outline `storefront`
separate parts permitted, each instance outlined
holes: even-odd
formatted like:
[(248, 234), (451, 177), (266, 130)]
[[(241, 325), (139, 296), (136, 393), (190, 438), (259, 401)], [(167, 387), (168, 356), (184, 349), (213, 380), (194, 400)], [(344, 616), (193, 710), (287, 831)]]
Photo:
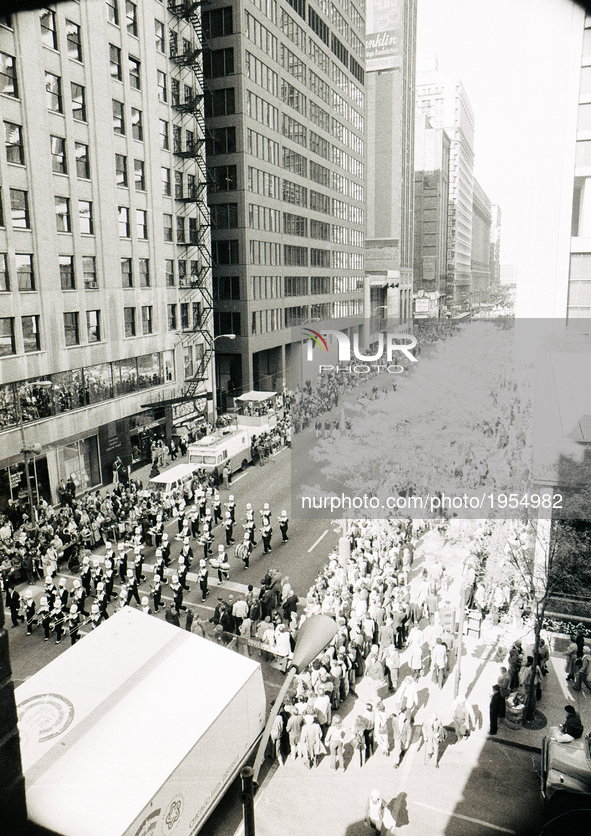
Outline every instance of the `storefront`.
[[(27, 485), (24, 460), (0, 469), (0, 512), (4, 512), (10, 500), (18, 501), (27, 505), (28, 501)], [(49, 474), (46, 455), (42, 455), (29, 459), (29, 472), (32, 496), (35, 505), (42, 499), (52, 503)]]
[(102, 480), (103, 484), (110, 484), (113, 480), (113, 462), (119, 457), (125, 467), (129, 467), (133, 471), (151, 462), (151, 450), (153, 442), (160, 439), (167, 443), (171, 436), (172, 425), (170, 408), (158, 405), (144, 410), (140, 413), (104, 425), (99, 428), (99, 438)]
[(186, 442), (190, 443), (194, 441), (203, 427), (207, 424), (208, 414), (208, 401), (206, 397), (192, 400), (172, 405), (172, 411), (173, 435), (179, 438), (183, 438)]

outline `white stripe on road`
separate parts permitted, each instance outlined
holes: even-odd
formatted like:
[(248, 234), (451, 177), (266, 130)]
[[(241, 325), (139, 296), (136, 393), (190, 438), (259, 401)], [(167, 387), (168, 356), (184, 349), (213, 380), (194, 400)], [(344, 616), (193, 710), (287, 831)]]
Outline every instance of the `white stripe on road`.
[(329, 530), (327, 528), (323, 533), (312, 546), (308, 549), (308, 553), (311, 553), (314, 549), (322, 540), (325, 537)]
[(414, 804), (436, 812), (441, 813), (449, 817), (453, 817), (484, 826), (494, 830), (510, 834), (516, 834), (513, 830), (474, 818), (467, 816), (447, 811), (421, 802), (415, 801), (411, 799)]

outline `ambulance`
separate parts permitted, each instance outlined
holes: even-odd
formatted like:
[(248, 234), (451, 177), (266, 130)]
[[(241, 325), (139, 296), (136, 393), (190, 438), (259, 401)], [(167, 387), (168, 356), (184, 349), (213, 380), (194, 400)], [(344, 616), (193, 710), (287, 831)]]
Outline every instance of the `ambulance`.
[(189, 446), (189, 464), (211, 473), (215, 467), (220, 475), (225, 465), (229, 462), (232, 472), (240, 469), (244, 469), (252, 460), (251, 446), (252, 436), (249, 428), (235, 426), (225, 431), (219, 432), (204, 437), (197, 442)]

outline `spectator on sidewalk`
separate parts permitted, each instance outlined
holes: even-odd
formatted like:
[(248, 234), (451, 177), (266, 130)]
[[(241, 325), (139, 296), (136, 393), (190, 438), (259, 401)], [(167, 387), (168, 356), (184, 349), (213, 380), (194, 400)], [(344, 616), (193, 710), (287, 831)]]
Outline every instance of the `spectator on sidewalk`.
[(492, 687), (492, 694), (489, 707), (489, 721), (490, 719), (489, 735), (496, 735), (498, 730), (498, 719), (500, 715), (501, 705), (503, 699), (500, 692), (500, 688), (498, 684), (494, 684)]
[(395, 828), (395, 821), (386, 804), (379, 790), (375, 789), (371, 791), (366, 805), (365, 818), (365, 822), (371, 829), (374, 833), (381, 834), (383, 826), (388, 834)]
[(591, 648), (585, 646), (583, 652), (580, 666), (576, 674), (575, 681), (573, 689), (581, 692), (583, 683), (590, 692), (591, 690)]
[(465, 695), (459, 694), (452, 703), (452, 719), (458, 743), (468, 737), (472, 728), (475, 728), (475, 716), (471, 705), (467, 703)]
[(433, 713), (430, 717), (425, 720), (422, 725), (422, 733), (425, 749), (424, 764), (427, 765), (430, 759), (435, 755), (434, 766), (439, 769), (439, 744), (445, 740), (447, 733), (440, 720), (437, 714)]
[(584, 728), (579, 714), (576, 710), (574, 706), (569, 704), (565, 706), (566, 718), (564, 723), (558, 727), (558, 732), (556, 736), (556, 740), (561, 743), (569, 743), (576, 739), (580, 739), (583, 734)]

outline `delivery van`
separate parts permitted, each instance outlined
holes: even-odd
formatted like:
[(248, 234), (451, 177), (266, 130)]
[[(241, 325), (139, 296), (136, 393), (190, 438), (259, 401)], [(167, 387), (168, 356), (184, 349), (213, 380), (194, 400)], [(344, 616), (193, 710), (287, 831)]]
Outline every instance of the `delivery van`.
[(216, 466), (220, 475), (226, 463), (229, 463), (233, 472), (245, 467), (252, 461), (251, 444), (251, 432), (244, 427), (225, 432), (217, 433), (204, 437), (196, 443), (189, 446), (189, 461), (192, 466), (201, 468), (207, 472), (212, 472)]
[(190, 464), (180, 464), (170, 468), (159, 475), (150, 479), (145, 488), (148, 491), (156, 491), (161, 493), (163, 497), (170, 498), (176, 489), (183, 490), (187, 482), (191, 482), (198, 468), (194, 465)]
[(15, 690), (29, 820), (62, 836), (195, 836), (255, 748), (266, 723), (266, 702), (260, 663), (140, 611), (124, 607)]

